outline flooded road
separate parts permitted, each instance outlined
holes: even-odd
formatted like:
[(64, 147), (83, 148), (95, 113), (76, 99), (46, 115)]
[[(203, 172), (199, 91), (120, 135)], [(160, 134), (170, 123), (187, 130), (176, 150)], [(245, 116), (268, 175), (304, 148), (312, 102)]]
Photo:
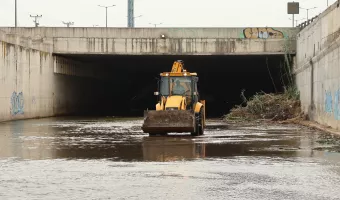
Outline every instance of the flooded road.
[(286, 125), (229, 126), (220, 121), (210, 120), (204, 136), (197, 137), (175, 134), (165, 137), (151, 137), (141, 132), (142, 119), (88, 118), (69, 118), (51, 118), (0, 123), (0, 199), (145, 199), (286, 199), (339, 199), (340, 183), (340, 138), (298, 126)]

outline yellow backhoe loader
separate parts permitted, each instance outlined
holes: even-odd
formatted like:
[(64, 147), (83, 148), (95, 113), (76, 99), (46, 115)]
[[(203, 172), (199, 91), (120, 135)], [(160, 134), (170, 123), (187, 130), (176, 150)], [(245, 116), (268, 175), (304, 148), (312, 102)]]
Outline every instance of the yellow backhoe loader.
[(205, 100), (200, 100), (197, 85), (198, 80), (197, 73), (190, 73), (185, 70), (183, 61), (179, 60), (173, 63), (171, 72), (164, 72), (160, 74), (160, 79), (158, 85), (158, 91), (154, 93), (158, 99), (155, 110), (148, 110), (144, 111), (144, 122), (142, 126), (143, 131), (151, 136), (159, 134), (164, 135), (171, 132), (178, 133), (190, 132), (192, 136), (204, 135), (205, 121)]

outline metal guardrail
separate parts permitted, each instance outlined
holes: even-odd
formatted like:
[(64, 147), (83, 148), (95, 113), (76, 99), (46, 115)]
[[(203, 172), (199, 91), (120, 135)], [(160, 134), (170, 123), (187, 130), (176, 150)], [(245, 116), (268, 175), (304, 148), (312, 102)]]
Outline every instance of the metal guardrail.
[(309, 25), (314, 21), (317, 19), (318, 19), (319, 15), (318, 15), (314, 17), (313, 18), (306, 21), (296, 26), (303, 29)]
[[(303, 29), (309, 25), (318, 18), (319, 18), (319, 15), (318, 15), (314, 17), (313, 18), (306, 21), (296, 26)], [(340, 7), (340, 0), (337, 0), (336, 5), (337, 9), (338, 8)]]

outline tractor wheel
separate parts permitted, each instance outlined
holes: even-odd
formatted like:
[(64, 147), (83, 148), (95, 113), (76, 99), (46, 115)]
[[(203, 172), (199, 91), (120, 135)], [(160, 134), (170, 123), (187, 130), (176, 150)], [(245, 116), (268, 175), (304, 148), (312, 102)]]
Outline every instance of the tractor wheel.
[(191, 133), (192, 136), (196, 136), (203, 135), (204, 133), (204, 122), (203, 124), (204, 116), (204, 112), (202, 108), (201, 108), (200, 112), (196, 114), (195, 115), (196, 122), (195, 124), (196, 128), (195, 126), (195, 132)]

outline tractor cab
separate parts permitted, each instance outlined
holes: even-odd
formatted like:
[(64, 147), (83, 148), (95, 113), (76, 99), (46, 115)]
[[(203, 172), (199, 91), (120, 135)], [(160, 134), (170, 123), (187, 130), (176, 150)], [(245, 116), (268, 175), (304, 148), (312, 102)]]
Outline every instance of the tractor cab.
[(161, 76), (161, 78), (159, 82), (159, 87), (157, 95), (159, 95), (160, 99), (163, 97), (168, 98), (166, 97), (173, 96), (178, 96), (185, 97), (188, 108), (192, 108), (192, 106), (199, 100), (197, 86), (198, 79), (199, 78), (191, 74), (188, 76), (165, 76)]

